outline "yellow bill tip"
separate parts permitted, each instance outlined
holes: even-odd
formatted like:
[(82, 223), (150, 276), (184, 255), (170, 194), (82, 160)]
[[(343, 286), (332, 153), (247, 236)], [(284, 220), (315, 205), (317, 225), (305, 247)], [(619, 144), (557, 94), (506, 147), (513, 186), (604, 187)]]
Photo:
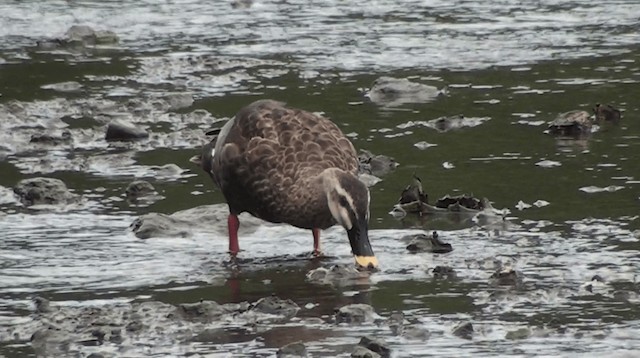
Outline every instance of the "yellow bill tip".
[(378, 259), (374, 256), (354, 256), (355, 258), (356, 263), (361, 267), (366, 268), (377, 268), (378, 266)]

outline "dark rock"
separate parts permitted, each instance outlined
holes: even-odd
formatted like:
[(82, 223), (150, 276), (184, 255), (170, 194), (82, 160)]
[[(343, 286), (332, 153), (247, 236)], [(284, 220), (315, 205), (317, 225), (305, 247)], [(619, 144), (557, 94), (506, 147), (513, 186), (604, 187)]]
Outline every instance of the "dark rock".
[(276, 354), (277, 358), (288, 358), (307, 357), (308, 355), (305, 345), (299, 341), (298, 342), (294, 342), (286, 345), (282, 347), (278, 350)]
[(464, 195), (452, 196), (446, 195), (435, 202), (435, 207), (445, 209), (453, 212), (474, 210), (472, 211), (482, 211), (485, 207), (484, 202), (481, 200), (469, 195), (463, 194)]
[(103, 354), (99, 353), (92, 353), (88, 355), (87, 358), (105, 358)]
[(149, 135), (147, 131), (132, 124), (121, 120), (114, 120), (108, 124), (105, 139), (108, 141), (129, 141), (145, 139), (149, 137)]
[(375, 80), (367, 95), (372, 102), (388, 107), (392, 107), (402, 105), (408, 103), (420, 103), (433, 101), (441, 95), (446, 94), (446, 89), (438, 90), (436, 87), (411, 81), (404, 78), (400, 79), (391, 77), (384, 76)]
[(606, 281), (601, 277), (602, 276), (595, 274), (597, 275), (594, 275), (591, 279), (591, 281), (604, 282)]
[(451, 244), (441, 241), (438, 236), (437, 232), (433, 231), (432, 235), (419, 234), (414, 236), (410, 244), (406, 247), (410, 252), (415, 253), (420, 252), (443, 253), (447, 253), (453, 251)]
[(358, 155), (359, 165), (359, 172), (373, 175), (379, 177), (381, 177), (389, 173), (394, 170), (399, 164), (392, 158), (387, 156), (381, 155), (374, 155), (370, 152), (366, 150), (360, 150), (360, 154)]
[(351, 355), (352, 358), (378, 358), (382, 357), (379, 354), (372, 351), (364, 347), (357, 345)]
[(370, 323), (374, 321), (374, 316), (375, 312), (372, 306), (365, 304), (350, 304), (340, 308), (335, 311), (335, 319), (336, 323), (346, 323), (355, 324)]
[(14, 193), (18, 196), (23, 205), (28, 206), (46, 204), (52, 205), (67, 204), (78, 202), (80, 198), (79, 196), (70, 192), (63, 181), (55, 178), (39, 177), (21, 180), (13, 189)]
[(361, 338), (359, 345), (368, 349), (378, 354), (383, 358), (388, 358), (391, 351), (386, 342), (381, 339), (374, 338), (366, 336)]
[(268, 297), (262, 298), (255, 303), (251, 309), (253, 311), (268, 314), (280, 316), (284, 317), (285, 319), (289, 319), (295, 316), (300, 309), (298, 305), (290, 299), (284, 300), (279, 298), (275, 296), (270, 296)]
[(71, 142), (72, 138), (71, 134), (68, 130), (64, 130), (58, 135), (51, 133), (40, 133), (31, 135), (30, 143), (36, 143), (50, 145), (54, 145), (67, 144)]
[(242, 9), (249, 8), (253, 5), (254, 1), (255, 0), (232, 0), (231, 3), (232, 8), (236, 9), (240, 8)]
[(464, 322), (460, 324), (455, 328), (454, 329), (452, 333), (456, 336), (465, 339), (472, 339), (472, 338), (474, 331), (473, 325), (469, 322)]

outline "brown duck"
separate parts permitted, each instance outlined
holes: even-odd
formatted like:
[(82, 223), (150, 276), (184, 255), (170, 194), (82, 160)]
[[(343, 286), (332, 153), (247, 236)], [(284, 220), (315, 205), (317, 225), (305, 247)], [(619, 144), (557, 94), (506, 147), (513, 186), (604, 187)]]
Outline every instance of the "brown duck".
[(357, 264), (364, 267), (377, 267), (378, 263), (370, 244), (368, 234), (369, 202), (370, 198), (368, 188), (357, 178), (358, 160), (354, 147), (337, 126), (328, 119), (300, 109), (286, 107), (284, 103), (271, 100), (259, 100), (243, 108), (223, 126), (217, 138), (211, 161), (210, 173), (226, 199), (230, 212), (228, 219), (229, 251), (234, 257), (239, 251), (238, 236), (239, 214), (245, 211), (263, 220), (275, 223), (285, 223), (298, 227), (312, 230), (314, 241), (314, 253), (320, 253), (319, 237), (321, 229), (325, 229), (337, 223), (345, 228)]

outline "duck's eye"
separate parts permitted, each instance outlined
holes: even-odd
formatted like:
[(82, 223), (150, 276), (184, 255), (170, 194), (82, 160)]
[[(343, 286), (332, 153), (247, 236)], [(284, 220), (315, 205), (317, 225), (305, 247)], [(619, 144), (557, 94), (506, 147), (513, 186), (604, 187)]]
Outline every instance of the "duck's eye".
[(340, 196), (339, 199), (339, 204), (344, 207), (346, 208), (348, 205), (348, 203), (346, 197), (342, 196)]

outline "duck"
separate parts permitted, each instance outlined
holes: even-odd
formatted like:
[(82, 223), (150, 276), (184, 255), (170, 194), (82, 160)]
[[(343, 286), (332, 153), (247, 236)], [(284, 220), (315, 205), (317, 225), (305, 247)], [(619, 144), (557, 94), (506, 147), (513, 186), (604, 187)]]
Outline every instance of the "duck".
[(344, 227), (357, 265), (364, 268), (378, 268), (378, 262), (371, 245), (368, 234), (370, 194), (366, 185), (358, 179), (358, 158), (354, 146), (334, 122), (327, 118), (304, 110), (287, 106), (284, 102), (262, 98), (242, 108), (216, 132), (215, 144), (210, 143), (201, 159), (209, 162), (200, 165), (207, 170), (225, 198), (229, 211), (227, 223), (230, 255), (235, 258), (240, 250), (238, 240), (239, 214), (246, 212), (262, 220), (273, 223), (283, 223), (312, 231), (314, 242), (313, 255), (320, 255), (320, 231), (338, 224)]

